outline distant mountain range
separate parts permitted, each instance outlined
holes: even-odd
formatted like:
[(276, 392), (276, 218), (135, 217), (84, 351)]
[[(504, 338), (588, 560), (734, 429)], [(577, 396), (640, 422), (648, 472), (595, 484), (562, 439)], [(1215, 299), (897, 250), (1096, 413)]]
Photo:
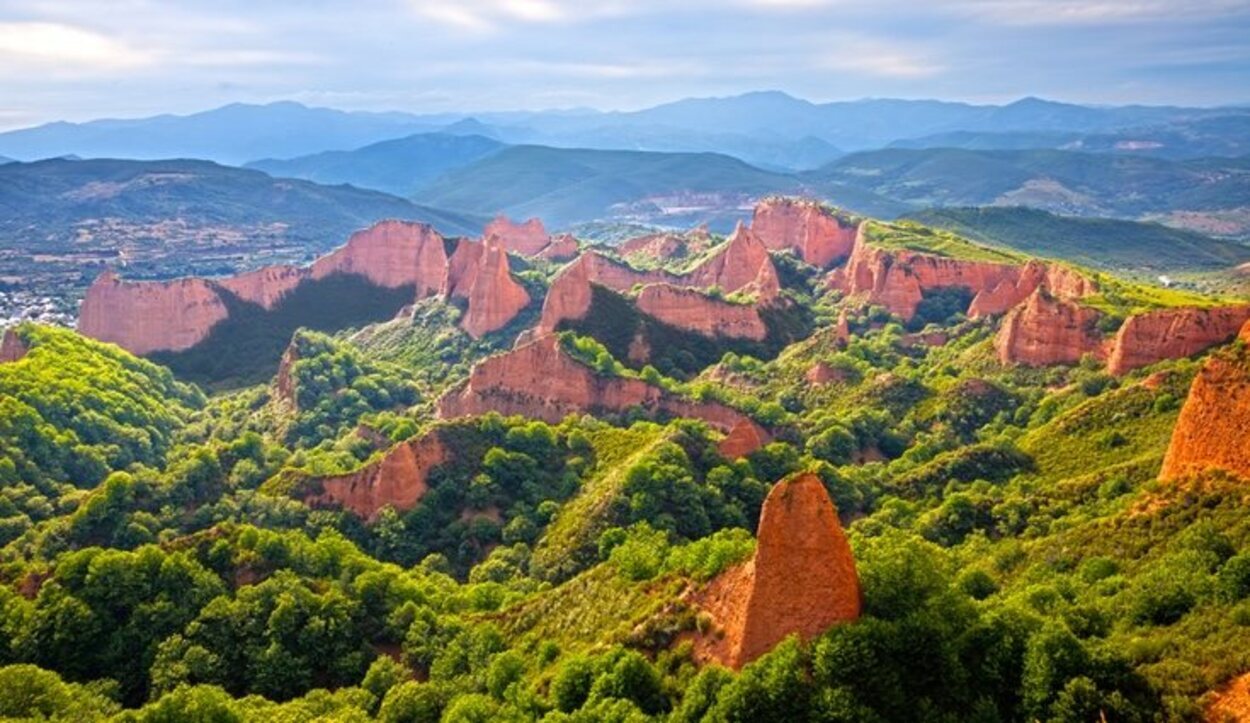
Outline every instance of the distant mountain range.
[(770, 170), (811, 171), (845, 153), (893, 145), (955, 144), (975, 148), (1058, 147), (1080, 142), (1085, 149), (1187, 157), (1211, 153), (1238, 154), (1244, 151), (1250, 108), (1203, 109), (1170, 107), (1089, 107), (1029, 98), (1005, 105), (978, 105), (928, 100), (872, 100), (814, 103), (777, 92), (759, 92), (724, 98), (688, 99), (633, 112), (563, 111), (419, 114), (346, 112), (285, 102), (262, 105), (237, 104), (184, 116), (164, 115), (134, 120), (100, 120), (77, 124), (60, 122), (0, 134), (0, 154), (26, 160), (68, 155), (141, 159), (198, 158), (233, 164), (269, 159), (289, 159), (332, 151), (346, 151), (418, 134), (478, 135), (504, 143), (612, 150), (719, 152)]
[(378, 142), (352, 151), (329, 151), (287, 160), (270, 159), (249, 163), (246, 167), (263, 171), (273, 176), (299, 178), (325, 184), (346, 184), (383, 191), (402, 196), (409, 196), (444, 173), (469, 164), (506, 147), (504, 143), (479, 135), (455, 135), (447, 133), (415, 134), (401, 139)]

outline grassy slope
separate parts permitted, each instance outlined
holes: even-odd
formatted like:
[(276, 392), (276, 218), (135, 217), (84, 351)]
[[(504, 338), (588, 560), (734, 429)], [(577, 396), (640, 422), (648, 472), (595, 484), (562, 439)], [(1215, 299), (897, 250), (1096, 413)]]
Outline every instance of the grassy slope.
[(1120, 220), (1064, 217), (1037, 210), (1022, 208), (986, 207), (932, 209), (907, 215), (912, 219), (929, 226), (945, 229), (984, 243), (1036, 256), (1057, 258), (1113, 272), (1155, 273), (1218, 269), (1250, 261), (1250, 248), (1238, 243), (1210, 238), (1202, 234), (1171, 228), (1154, 223), (1142, 223)]

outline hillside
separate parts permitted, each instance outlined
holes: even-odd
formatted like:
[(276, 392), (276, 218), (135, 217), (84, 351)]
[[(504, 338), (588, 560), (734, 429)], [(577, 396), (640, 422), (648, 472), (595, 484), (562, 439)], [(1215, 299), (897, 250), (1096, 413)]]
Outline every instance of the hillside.
[(29, 161), (74, 154), (86, 158), (128, 158), (146, 160), (172, 158), (201, 158), (234, 165), (259, 158), (285, 158), (328, 150), (356, 148), (377, 141), (435, 130), (447, 122), (424, 121), (403, 113), (362, 113), (307, 107), (295, 102), (279, 102), (265, 105), (235, 104), (188, 115), (164, 115), (133, 119), (104, 119), (81, 123), (57, 122), (31, 128), (0, 133), (0, 153)]
[[(242, 277), (131, 284), (106, 274), (94, 286), (84, 332), (126, 331), (115, 345), (28, 323), (0, 338), (0, 654), (0, 715), (56, 720), (707, 721), (1200, 721), (1250, 669), (1250, 528), (1246, 523), (1246, 450), (1237, 445), (1250, 379), (1237, 329), (1250, 329), (1250, 304), (1138, 284), (1027, 254), (1024, 241), (993, 245), (909, 220), (889, 222), (854, 217), (813, 200), (770, 197), (725, 241), (706, 236), (686, 255), (653, 238), (628, 246), (644, 267), (597, 247), (566, 263), (504, 250), (503, 241), (446, 240), (426, 226), (388, 222), (364, 232), (307, 269), (280, 267)], [(479, 310), (507, 311), (520, 283), (531, 301), (485, 336), (464, 323)], [(173, 346), (213, 302), (230, 307), (200, 330), (209, 343)], [(222, 380), (233, 389), (207, 396), (181, 378)], [(142, 360), (125, 351), (138, 340), (159, 351)]]
[(689, 225), (708, 221), (723, 227), (742, 215), (742, 208), (756, 196), (798, 187), (792, 177), (759, 169), (727, 156), (708, 153), (659, 153), (550, 148), (539, 146), (511, 147), (461, 169), (450, 172), (413, 196), (418, 203), (476, 214), (504, 213), (520, 219), (538, 215), (555, 227), (587, 221), (609, 219)]
[(125, 264), (135, 276), (153, 275), (216, 274), (282, 261), (303, 261), (342, 242), (349, 233), (386, 217), (427, 221), (451, 235), (475, 234), (483, 222), (471, 216), (434, 210), (382, 193), (343, 186), (331, 187), (300, 180), (278, 180), (258, 171), (238, 169), (201, 161), (52, 160), (33, 163), (16, 163), (0, 166), (0, 247), (9, 251), (0, 263), (0, 274), (34, 279), (43, 274), (67, 274), (77, 282), (81, 275), (92, 276), (97, 264)]
[(987, 244), (1005, 247), (1031, 255), (1064, 259), (1083, 265), (1116, 273), (1152, 275), (1190, 271), (1207, 271), (1225, 269), (1250, 261), (1250, 248), (1244, 245), (1158, 224), (1108, 219), (1061, 216), (1039, 210), (1015, 207), (983, 207), (934, 209), (908, 214), (908, 218), (933, 227), (943, 228)]
[(505, 147), (503, 143), (478, 135), (435, 134), (421, 134), (380, 142), (349, 151), (330, 151), (283, 160), (267, 159), (247, 163), (246, 167), (262, 171), (276, 177), (297, 178), (329, 185), (346, 184), (407, 197), (442, 174), (469, 164)]

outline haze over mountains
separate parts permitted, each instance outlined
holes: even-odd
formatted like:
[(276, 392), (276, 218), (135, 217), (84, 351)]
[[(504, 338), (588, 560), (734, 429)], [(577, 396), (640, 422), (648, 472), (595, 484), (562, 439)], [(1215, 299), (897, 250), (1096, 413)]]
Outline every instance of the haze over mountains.
[[(817, 104), (772, 91), (724, 98), (687, 99), (629, 113), (586, 110), (429, 114), (347, 112), (286, 102), (258, 105), (235, 104), (187, 116), (57, 123), (0, 134), (0, 160), (15, 158), (1, 173), (0, 275), (27, 276), (37, 254), (95, 254), (93, 262), (116, 256), (141, 275), (237, 271), (263, 260), (304, 261), (355, 229), (388, 216), (429, 222), (448, 235), (476, 235), (490, 216), (541, 217), (557, 229), (591, 223), (685, 228), (703, 224), (727, 234), (760, 197), (778, 193), (807, 195), (866, 216), (893, 218), (939, 208), (1022, 206), (1063, 216), (1157, 222), (1191, 232), (1244, 240), (1250, 230), (1250, 108), (1089, 107), (1028, 98), (1002, 106), (889, 98)], [(1132, 268), (1165, 270), (1221, 264), (1238, 250), (1154, 228), (1112, 227), (1118, 239), (1140, 232), (1144, 241), (1128, 251), (1175, 242), (1182, 248), (1215, 244), (1191, 260), (1178, 252), (1130, 259)], [(1003, 231), (1003, 218), (972, 213), (951, 222), (963, 233), (991, 239)], [(1022, 237), (1054, 239), (1053, 217), (1022, 214), (1009, 219), (1014, 239), (1025, 222), (1035, 224)], [(1087, 263), (1118, 263), (1125, 258), (1113, 253), (1080, 256)], [(1087, 237), (1092, 225), (1071, 225), (1078, 237)]]

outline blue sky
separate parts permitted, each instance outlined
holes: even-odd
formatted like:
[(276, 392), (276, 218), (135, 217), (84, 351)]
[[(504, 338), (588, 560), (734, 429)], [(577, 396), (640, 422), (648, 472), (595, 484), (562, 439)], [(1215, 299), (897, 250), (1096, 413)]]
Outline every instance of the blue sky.
[(351, 109), (428, 111), (528, 109), (583, 106), (629, 110), (683, 97), (777, 89), (817, 101), (871, 97), (937, 98), (999, 103), (1030, 95), (1087, 103), (1218, 104), (1250, 102), (1250, 0), (602, 0), (131, 0), (0, 0), (0, 129), (53, 120), (195, 111), (234, 101), (257, 102), (286, 99)]

